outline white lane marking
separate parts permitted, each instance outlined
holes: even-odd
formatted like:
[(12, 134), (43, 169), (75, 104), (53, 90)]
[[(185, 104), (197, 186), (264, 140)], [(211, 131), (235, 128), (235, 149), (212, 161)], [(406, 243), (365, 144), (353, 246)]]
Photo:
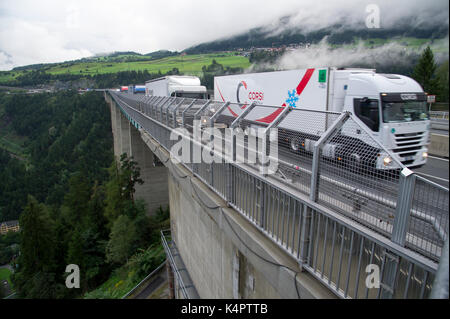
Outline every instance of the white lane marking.
[(435, 159), (449, 162), (449, 159), (442, 158), (431, 156), (430, 155), (427, 157)]
[(449, 182), (449, 180), (447, 179), (442, 178), (427, 174), (419, 172), (414, 172), (417, 174), (432, 178), (447, 182)]
[(431, 133), (431, 135), (443, 136), (447, 137), (450, 135), (445, 134)]

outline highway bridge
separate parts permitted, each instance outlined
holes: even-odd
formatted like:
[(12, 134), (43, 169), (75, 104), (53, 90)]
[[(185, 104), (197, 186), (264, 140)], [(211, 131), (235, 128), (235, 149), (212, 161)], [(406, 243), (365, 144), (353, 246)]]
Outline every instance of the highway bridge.
[[(247, 120), (256, 105), (247, 106), (213, 101), (163, 97), (149, 97), (105, 90), (105, 99), (110, 104), (115, 156), (126, 153), (139, 163), (144, 184), (136, 188), (136, 197), (146, 200), (149, 215), (160, 205), (170, 204), (171, 228), (161, 233), (166, 252), (173, 296), (180, 298), (426, 298), (440, 295), (442, 287), (434, 281), (448, 268), (448, 188), (408, 169), (361, 127), (350, 113), (315, 112), (286, 108), (268, 125)], [(374, 149), (381, 156), (390, 156), (396, 169), (378, 170), (364, 161), (351, 162), (327, 156), (331, 144), (341, 137), (341, 130), (354, 130), (364, 136), (370, 148), (354, 141), (347, 147), (361, 158), (372, 158)], [(306, 118), (328, 125), (313, 146), (313, 152), (291, 149), (288, 141), (304, 139), (304, 132), (287, 131), (288, 123), (299, 123)], [(190, 161), (177, 161), (174, 144), (188, 146)], [(367, 284), (368, 275), (373, 268), (379, 269), (379, 286)], [(222, 114), (227, 107), (239, 115), (231, 120)], [(260, 143), (254, 143), (256, 129), (264, 131)], [(203, 155), (198, 162), (192, 160), (198, 148)], [(278, 137), (274, 138), (270, 133), (273, 128), (278, 128)], [(277, 163), (273, 168), (264, 163)], [(207, 161), (208, 156), (219, 160)], [(197, 138), (197, 133), (203, 133), (202, 138)]]

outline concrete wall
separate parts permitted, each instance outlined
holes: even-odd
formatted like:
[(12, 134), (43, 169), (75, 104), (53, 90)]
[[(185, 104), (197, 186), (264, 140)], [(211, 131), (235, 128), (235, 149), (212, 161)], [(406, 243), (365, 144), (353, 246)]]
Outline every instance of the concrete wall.
[(429, 148), (429, 154), (432, 155), (445, 157), (449, 157), (449, 136), (447, 135), (436, 134), (432, 133), (431, 136), (431, 140)]
[[(297, 261), (280, 249), (245, 218), (232, 208), (228, 208), (224, 201), (180, 164), (174, 164), (168, 160), (169, 178), (169, 191), (172, 238), (175, 242), (185, 265), (194, 284), (201, 298), (298, 298), (297, 291), (298, 287), (301, 298), (337, 298), (331, 292), (308, 273), (301, 271), (297, 277), (297, 287), (294, 280), (296, 274), (281, 265), (300, 271)], [(154, 150), (158, 143), (142, 130), (141, 132), (142, 140)], [(165, 163), (169, 155), (165, 150), (158, 148), (155, 154)], [(218, 206), (222, 209), (211, 209)]]

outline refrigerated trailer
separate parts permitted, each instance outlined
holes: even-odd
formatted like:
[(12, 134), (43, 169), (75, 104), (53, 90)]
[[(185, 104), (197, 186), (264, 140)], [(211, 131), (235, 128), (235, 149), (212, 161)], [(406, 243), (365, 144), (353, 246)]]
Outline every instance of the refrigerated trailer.
[[(220, 76), (214, 78), (214, 95), (216, 100), (230, 102), (242, 103), (242, 109), (254, 102), (261, 105), (248, 114), (247, 119), (256, 123), (270, 124), (286, 106), (312, 112), (304, 112), (302, 116), (280, 122), (279, 139), (294, 152), (303, 151), (311, 152), (315, 143), (323, 132), (327, 130), (332, 121), (324, 120), (323, 111), (338, 112), (351, 112), (359, 125), (345, 126), (339, 131), (339, 137), (325, 146), (324, 155), (335, 158), (343, 159), (358, 166), (364, 160), (379, 169), (391, 169), (395, 165), (391, 158), (381, 156), (380, 151), (369, 142), (367, 136), (356, 126), (361, 126), (368, 130), (375, 139), (394, 154), (406, 167), (418, 167), (426, 163), (428, 152), (430, 120), (426, 104), (426, 95), (421, 87), (414, 79), (401, 75), (376, 73), (375, 69), (358, 69), (326, 67), (295, 70)], [(240, 114), (229, 107), (223, 114), (232, 118)], [(360, 154), (347, 145), (357, 145), (368, 151), (364, 154)], [(262, 107), (264, 105), (276, 106), (276, 108)]]
[(135, 85), (133, 88), (133, 93), (136, 94), (141, 93), (145, 93), (145, 85)]
[(130, 84), (128, 87), (128, 93), (132, 94), (141, 93), (145, 93), (145, 85), (138, 85)]
[(155, 79), (145, 82), (145, 92), (146, 96), (157, 96), (176, 97), (180, 97), (200, 99), (207, 99), (207, 92), (206, 87), (201, 85), (199, 78), (194, 76), (165, 76), (160, 78)]

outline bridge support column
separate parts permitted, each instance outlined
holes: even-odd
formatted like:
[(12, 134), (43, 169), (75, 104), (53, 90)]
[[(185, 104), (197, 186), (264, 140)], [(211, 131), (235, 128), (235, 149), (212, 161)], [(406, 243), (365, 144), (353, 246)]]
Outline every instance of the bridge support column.
[(137, 164), (140, 169), (140, 177), (144, 182), (144, 184), (136, 184), (135, 187), (136, 190), (135, 195), (135, 199), (142, 199), (146, 202), (147, 214), (153, 214), (160, 206), (164, 209), (169, 205), (168, 184), (167, 169), (155, 156), (143, 141), (140, 132), (133, 125), (129, 125), (129, 154)]
[(121, 116), (120, 109), (116, 106), (115, 102), (111, 100), (110, 103), (111, 123), (113, 138), (114, 154), (118, 159), (120, 156), (121, 143), (120, 116)]
[(127, 118), (121, 113), (120, 109), (116, 108), (118, 110), (120, 123), (120, 148), (119, 150), (120, 154), (118, 154), (119, 158), (124, 153), (126, 153), (129, 157), (131, 152), (130, 145), (130, 129), (131, 125)]
[(113, 100), (110, 101), (111, 121), (114, 143), (114, 154), (118, 162), (122, 154), (125, 153), (135, 161), (140, 169), (140, 178), (145, 182), (142, 185), (138, 184), (135, 185), (135, 198), (144, 200), (146, 204), (146, 210), (149, 215), (154, 213), (160, 206), (164, 209), (168, 208), (169, 203), (167, 169), (152, 152), (147, 144), (143, 141), (139, 130), (134, 127), (123, 114), (118, 106)]

